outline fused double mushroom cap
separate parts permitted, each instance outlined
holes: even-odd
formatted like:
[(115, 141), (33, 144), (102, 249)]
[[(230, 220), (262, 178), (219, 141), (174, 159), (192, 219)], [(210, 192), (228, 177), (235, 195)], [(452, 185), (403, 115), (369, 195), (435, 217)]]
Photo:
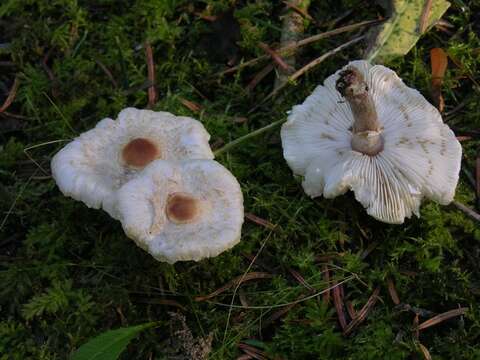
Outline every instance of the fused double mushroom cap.
[(116, 121), (108, 118), (99, 122), (95, 128), (82, 134), (57, 153), (51, 161), (52, 175), (63, 193), (94, 208), (103, 208), (114, 218), (120, 220), (127, 235), (157, 259), (173, 263), (180, 260), (196, 260), (217, 255), (239, 242), (243, 220), (243, 198), (239, 183), (228, 170), (213, 160), (213, 154), (208, 143), (210, 136), (199, 121), (190, 118), (175, 116), (169, 113), (128, 108), (120, 112)]
[(67, 145), (54, 156), (51, 163), (52, 175), (63, 194), (83, 202), (88, 206), (94, 208), (102, 208), (109, 213), (112, 217), (117, 218), (115, 199), (115, 191), (128, 181), (133, 178), (146, 166), (153, 161), (159, 159), (166, 160), (213, 159), (213, 154), (208, 143), (210, 136), (201, 123), (194, 119), (187, 117), (176, 116), (166, 112), (157, 112), (132, 108), (126, 108), (119, 113), (117, 120), (106, 118), (99, 122), (96, 127), (82, 134)]
[(158, 161), (152, 163), (144, 169), (142, 175), (126, 183), (118, 192), (118, 213), (125, 233), (144, 249), (158, 260), (172, 263), (182, 260), (199, 260), (203, 258), (215, 256), (232, 247), (240, 241), (241, 229), (243, 222), (243, 196), (238, 182), (230, 172), (217, 162), (206, 160), (192, 160), (185, 162)]
[(366, 209), (368, 214), (386, 223), (403, 223), (412, 213), (419, 216), (419, 207), (424, 196), (441, 204), (449, 204), (453, 199), (459, 175), (462, 149), (453, 132), (443, 122), (440, 114), (417, 90), (407, 87), (393, 71), (381, 65), (373, 66), (365, 61), (354, 61), (326, 79), (323, 86), (318, 86), (303, 104), (294, 106), (281, 132), (284, 157), (294, 173), (305, 177), (302, 184), (306, 193), (312, 197), (323, 196), (327, 198), (333, 198), (353, 189), (356, 198)]

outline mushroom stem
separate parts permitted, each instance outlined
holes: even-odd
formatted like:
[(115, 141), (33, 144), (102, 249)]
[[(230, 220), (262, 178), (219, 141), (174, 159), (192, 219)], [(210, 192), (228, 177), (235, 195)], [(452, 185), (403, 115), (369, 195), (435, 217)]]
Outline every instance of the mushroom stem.
[(352, 130), (352, 139), (351, 143), (352, 149), (367, 155), (374, 156), (383, 150), (383, 139), (381, 135), (382, 128), (379, 122), (374, 102), (369, 92), (368, 86), (359, 70), (352, 66), (340, 73), (340, 76), (336, 83), (336, 88), (340, 93), (348, 102), (352, 111), (354, 119)]

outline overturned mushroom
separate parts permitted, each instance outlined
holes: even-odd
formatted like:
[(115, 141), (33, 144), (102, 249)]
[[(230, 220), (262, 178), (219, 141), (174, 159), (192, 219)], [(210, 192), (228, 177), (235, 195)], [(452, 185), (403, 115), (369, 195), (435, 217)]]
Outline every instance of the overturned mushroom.
[(126, 108), (119, 113), (117, 120), (106, 118), (99, 122), (96, 127), (84, 133), (68, 144), (53, 157), (51, 165), (53, 177), (62, 192), (66, 195), (83, 202), (89, 207), (98, 208), (103, 207), (111, 216), (116, 217), (114, 192), (151, 162), (157, 159), (173, 160), (186, 159), (214, 159), (208, 143), (210, 136), (200, 122), (191, 118), (178, 116), (165, 112), (157, 112), (132, 108)]
[(155, 161), (145, 168), (141, 175), (122, 186), (117, 193), (119, 217), (126, 234), (158, 260), (173, 263), (180, 260), (197, 260), (215, 256), (232, 247), (240, 241), (241, 229), (243, 222), (243, 196), (238, 182), (230, 172), (217, 162), (208, 160), (192, 160), (183, 162)]
[(323, 86), (318, 86), (302, 105), (294, 106), (281, 132), (284, 157), (295, 174), (304, 176), (303, 187), (306, 193), (312, 197), (323, 196), (327, 198), (333, 198), (353, 189), (356, 198), (366, 209), (368, 214), (386, 223), (403, 223), (405, 217), (410, 217), (412, 213), (419, 216), (419, 208), (422, 198), (426, 197), (442, 204), (449, 204), (453, 199), (459, 175), (462, 150), (452, 131), (443, 123), (440, 113), (417, 91), (406, 86), (392, 70), (380, 65), (371, 66), (367, 61), (353, 61), (341, 70), (326, 79)]

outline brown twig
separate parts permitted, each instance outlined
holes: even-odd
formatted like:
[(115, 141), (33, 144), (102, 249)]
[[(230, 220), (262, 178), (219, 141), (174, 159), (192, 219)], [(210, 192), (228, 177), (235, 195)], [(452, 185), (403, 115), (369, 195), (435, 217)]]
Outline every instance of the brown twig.
[(343, 300), (341, 295), (342, 293), (341, 288), (339, 288), (343, 285), (334, 286), (336, 285), (336, 281), (334, 281), (333, 296), (334, 305), (336, 310), (339, 322), (342, 329), (343, 330), (345, 330), (347, 326), (345, 315), (343, 308)]
[(26, 116), (12, 113), (5, 111), (1, 113), (0, 114), (0, 115), (9, 117), (20, 120), (31, 120), (34, 118)]
[(447, 112), (444, 113), (444, 118), (447, 120), (454, 117), (457, 113), (467, 105), (470, 100), (469, 98), (466, 98), (457, 105), (451, 110)]
[(346, 301), (345, 304), (346, 309), (348, 314), (351, 319), (354, 319), (357, 315), (357, 313), (353, 306), (352, 302), (350, 301)]
[(476, 177), (475, 184), (475, 188), (476, 192), (477, 200), (480, 201), (480, 151), (477, 155), (475, 163), (476, 168), (475, 171), (475, 179)]
[(95, 61), (97, 64), (107, 76), (111, 82), (114, 87), (115, 88), (117, 89), (118, 88), (118, 84), (112, 74), (109, 70), (100, 60), (96, 59), (95, 60)]
[[(304, 16), (301, 12), (305, 13), (310, 5), (310, 0), (292, 0), (286, 7), (287, 11), (285, 15), (282, 20), (282, 29), (280, 41), (280, 46), (284, 47), (292, 45), (296, 43), (304, 33)], [(286, 68), (281, 67), (278, 70), (277, 76), (274, 83), (274, 89), (281, 87), (284, 83), (288, 81), (290, 74), (295, 71), (296, 61), (295, 53), (292, 52), (284, 54)], [(290, 9), (294, 11), (288, 11)]]
[(431, 11), (432, 4), (433, 0), (426, 0), (423, 8), (420, 20), (419, 27), (419, 34), (423, 34), (427, 28), (428, 26), (428, 21)]
[(343, 335), (347, 336), (361, 323), (366, 319), (369, 313), (377, 301), (378, 299), (378, 295), (380, 291), (380, 287), (377, 287), (372, 294), (365, 305), (363, 306), (361, 310), (357, 312), (357, 316), (352, 320), (344, 330)]
[(217, 16), (213, 15), (206, 15), (199, 12), (195, 12), (194, 15), (195, 15), (201, 19), (205, 20), (209, 22), (213, 22), (217, 20), (218, 18)]
[(121, 92), (125, 95), (130, 95), (135, 93), (139, 91), (145, 90), (154, 85), (150, 80), (147, 80), (141, 84), (132, 86), (127, 88)]
[(208, 295), (195, 297), (195, 301), (199, 302), (207, 300), (212, 298), (226, 291), (232, 287), (236, 286), (248, 281), (260, 279), (269, 279), (273, 277), (271, 274), (263, 272), (251, 272), (246, 274), (238, 276), (220, 288)]
[[(349, 16), (356, 10), (352, 8), (347, 10), (339, 16), (331, 20), (319, 24), (317, 23), (318, 26), (321, 26), (327, 28), (334, 28), (338, 23), (342, 21)], [(361, 6), (361, 4), (358, 5)]]
[(322, 255), (319, 255), (315, 257), (315, 262), (319, 263), (324, 262), (330, 262), (330, 261), (340, 257), (342, 257), (346, 254), (343, 252), (334, 252), (330, 253), (326, 253)]
[(153, 107), (157, 101), (157, 94), (155, 86), (155, 67), (153, 57), (153, 51), (151, 46), (150, 43), (146, 42), (145, 45), (145, 49), (147, 61), (148, 80), (153, 84), (148, 88), (148, 108), (153, 108)]
[(360, 36), (349, 41), (331, 50), (312, 61), (297, 71), (289, 77), (287, 81), (283, 83), (276, 88), (268, 95), (261, 101), (261, 103), (249, 111), (249, 113), (257, 109), (260, 105), (264, 103), (271, 98), (275, 96), (284, 88), (291, 82), (295, 81), (304, 74), (313, 68), (317, 66), (331, 56), (356, 43), (364, 39), (366, 36)]
[(52, 49), (50, 49), (44, 57), (41, 64), (43, 68), (47, 74), (49, 78), (52, 83), (52, 96), (56, 98), (58, 97), (57, 80), (55, 76), (52, 71), (47, 64), (48, 60), (49, 60)]
[(313, 293), (317, 290), (314, 288), (309, 284), (308, 283), (300, 273), (294, 269), (289, 268), (288, 270), (293, 277), (302, 285), (311, 292)]
[(255, 259), (255, 257), (253, 254), (241, 253), (243, 257), (249, 261), (250, 262), (254, 261), (253, 260), (257, 260), (255, 262), (256, 266), (260, 267), (268, 272), (273, 273), (277, 272), (271, 267), (266, 264), (261, 260), (257, 258), (258, 259)]
[(244, 354), (240, 355), (240, 356), (235, 359), (237, 360), (249, 360), (253, 359), (250, 355), (246, 354)]
[(190, 110), (195, 113), (200, 113), (202, 109), (202, 107), (198, 104), (189, 100), (179, 97), (180, 102), (186, 107)]
[(224, 144), (225, 146), (225, 140), (221, 139), (223, 138), (220, 138), (216, 139), (211, 143), (210, 148), (214, 151), (221, 148)]
[(239, 343), (238, 345), (239, 349), (240, 349), (247, 354), (255, 359), (260, 360), (266, 360), (267, 358), (266, 353), (250, 345), (243, 343)]
[(273, 224), (272, 223), (253, 214), (249, 213), (245, 213), (245, 218), (259, 225), (269, 229), (274, 230), (276, 229), (277, 225)]
[(438, 324), (451, 318), (463, 315), (467, 312), (468, 308), (464, 307), (465, 308), (460, 308), (451, 310), (441, 314), (437, 315), (430, 319), (425, 321), (422, 323), (418, 325), (418, 330), (423, 330), (427, 328)]
[(419, 331), (418, 327), (419, 321), (419, 313), (415, 313), (415, 315), (413, 321), (414, 335), (417, 340), (419, 339)]
[(239, 116), (236, 116), (232, 117), (232, 122), (236, 124), (242, 124), (247, 122), (248, 120), (248, 118), (246, 117)]
[(408, 311), (418, 315), (422, 317), (425, 317), (434, 315), (435, 313), (429, 310), (420, 308), (413, 306), (409, 304), (401, 303), (397, 305), (396, 304), (395, 309), (399, 311)]
[(470, 218), (479, 222), (480, 222), (480, 214), (475, 211), (474, 210), (459, 202), (455, 201), (453, 201), (452, 204), (454, 206), (459, 210), (460, 210), (470, 217)]
[(379, 244), (379, 243), (375, 241), (375, 242), (370, 243), (365, 250), (361, 253), (360, 258), (363, 260), (365, 260), (371, 253)]
[(400, 300), (393, 281), (390, 277), (388, 278), (387, 279), (387, 284), (389, 293), (392, 300), (395, 305), (399, 305), (400, 304)]
[(261, 71), (256, 74), (247, 86), (247, 90), (248, 92), (252, 92), (254, 88), (258, 85), (258, 83), (262, 80), (274, 69), (274, 65), (270, 63), (268, 65), (264, 67)]
[[(327, 264), (323, 264), (322, 267), (323, 279), (328, 285), (330, 282), (330, 272)], [(323, 294), (323, 301), (326, 305), (327, 304), (330, 302), (331, 293), (330, 295), (330, 289)]]
[(462, 166), (461, 171), (465, 176), (467, 180), (475, 192), (476, 186), (476, 181), (474, 175), (464, 166)]
[[(368, 20), (370, 21), (365, 21), (354, 24), (348, 25), (329, 31), (312, 36), (298, 41), (291, 45), (277, 49), (275, 50), (277, 54), (283, 55), (284, 54), (291, 51), (295, 51), (302, 47), (317, 41), (336, 35), (346, 32), (353, 31), (366, 26), (378, 24), (384, 21), (382, 20)], [(267, 55), (263, 55), (253, 59), (245, 62), (238, 65), (225, 70), (216, 74), (218, 76), (219, 76), (234, 72), (240, 69), (245, 67), (254, 65), (261, 61), (268, 59), (271, 56)]]
[(302, 299), (304, 295), (303, 294), (296, 298), (296, 301), (276, 311), (268, 318), (262, 322), (262, 329), (264, 329), (271, 325), (274, 322), (282, 317), (298, 304), (297, 300), (301, 300)]
[(250, 306), (249, 302), (248, 302), (244, 291), (242, 290), (244, 289), (239, 289), (238, 294), (239, 294), (239, 298), (241, 305), (245, 307), (249, 307)]
[(20, 84), (18, 77), (15, 77), (14, 82), (11, 88), (10, 87), (9, 93), (6, 99), (3, 104), (0, 108), (0, 113), (1, 113), (8, 109), (8, 108), (12, 103), (14, 100), (18, 89)]
[(271, 57), (274, 62), (282, 69), (286, 71), (293, 72), (293, 68), (285, 62), (281, 56), (276, 52), (270, 48), (267, 44), (260, 42), (258, 46)]
[(460, 60), (453, 56), (451, 52), (447, 52), (448, 56), (453, 63), (469, 78), (476, 87), (472, 88), (478, 90), (479, 87), (480, 89), (480, 85), (475, 78), (469, 69), (466, 68)]
[(418, 342), (418, 346), (421, 352), (424, 357), (425, 360), (432, 360), (432, 358), (429, 351), (423, 344), (419, 343)]

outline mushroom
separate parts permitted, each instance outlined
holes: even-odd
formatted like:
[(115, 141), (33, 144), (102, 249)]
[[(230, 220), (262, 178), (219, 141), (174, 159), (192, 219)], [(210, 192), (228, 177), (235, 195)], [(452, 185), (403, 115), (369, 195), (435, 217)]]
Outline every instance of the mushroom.
[(303, 104), (294, 106), (281, 132), (284, 157), (294, 173), (304, 177), (302, 185), (306, 193), (313, 198), (322, 195), (327, 198), (333, 198), (352, 189), (356, 198), (366, 209), (368, 214), (381, 221), (389, 223), (401, 223), (412, 214), (419, 216), (419, 206), (424, 196), (441, 204), (449, 204), (453, 199), (459, 176), (462, 149), (453, 132), (443, 122), (440, 114), (417, 90), (407, 87), (394, 71), (380, 65), (372, 65), (365, 61), (360, 60), (351, 62), (342, 69), (326, 79), (323, 86), (318, 86)]
[(114, 192), (129, 180), (135, 177), (146, 165), (157, 159), (173, 160), (186, 159), (213, 159), (213, 155), (208, 142), (210, 136), (201, 123), (194, 119), (187, 117), (176, 116), (166, 112), (157, 112), (132, 108), (126, 108), (119, 113), (116, 121), (108, 118), (102, 120), (92, 129), (82, 134), (64, 147), (53, 158), (51, 163), (52, 175), (63, 194), (85, 203), (88, 207), (97, 208), (103, 207), (112, 217), (116, 218)]
[(243, 198), (239, 183), (231, 173), (216, 161), (206, 160), (192, 160), (180, 162), (158, 161), (152, 163), (144, 169), (141, 175), (122, 186), (117, 192), (119, 219), (127, 236), (134, 240), (136, 244), (148, 252), (158, 260), (172, 263), (182, 260), (197, 260), (215, 256), (232, 247), (240, 241), (241, 229), (243, 222)]

